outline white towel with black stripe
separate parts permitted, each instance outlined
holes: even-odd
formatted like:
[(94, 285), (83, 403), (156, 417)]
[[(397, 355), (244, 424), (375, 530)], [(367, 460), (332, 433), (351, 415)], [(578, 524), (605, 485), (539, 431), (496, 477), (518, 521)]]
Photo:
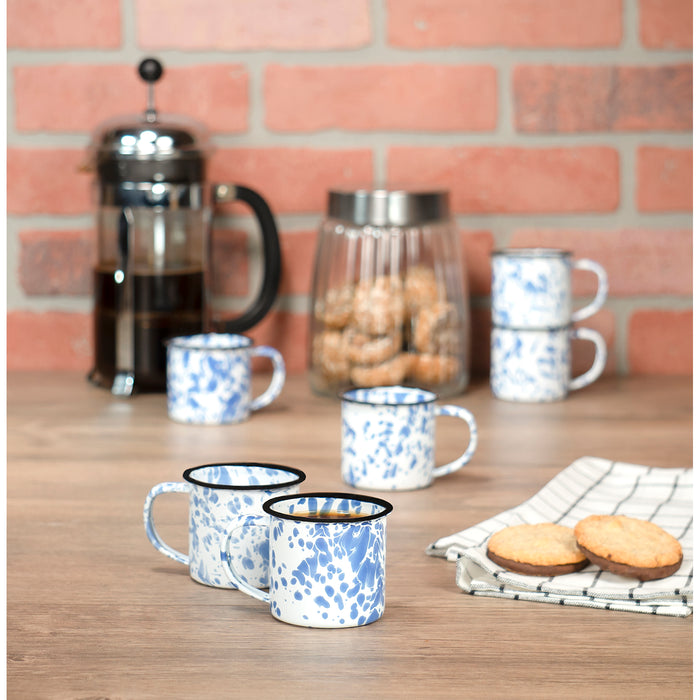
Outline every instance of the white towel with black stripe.
[[(515, 507), (465, 530), (438, 540), (428, 547), (427, 554), (457, 562), (457, 586), (469, 594), (605, 609), (684, 617), (692, 614), (693, 526), (693, 484), (692, 469), (660, 468), (623, 463), (592, 457), (582, 457), (558, 474), (530, 499)], [(554, 522), (572, 528), (583, 518), (593, 514), (619, 514), (654, 522), (680, 541), (683, 551), (683, 561), (678, 571), (667, 578), (644, 582), (605, 572), (592, 564), (577, 572), (554, 577), (527, 576), (505, 570), (486, 556), (486, 545), (492, 534), (508, 526), (524, 523)]]

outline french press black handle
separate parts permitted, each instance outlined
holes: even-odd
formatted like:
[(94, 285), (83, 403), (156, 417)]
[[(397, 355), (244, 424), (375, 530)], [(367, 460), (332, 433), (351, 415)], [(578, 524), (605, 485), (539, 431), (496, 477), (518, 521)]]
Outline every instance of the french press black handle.
[(213, 329), (219, 332), (240, 333), (249, 329), (258, 323), (267, 313), (276, 299), (281, 273), (281, 253), (277, 228), (273, 214), (263, 197), (253, 190), (239, 185), (213, 184), (212, 189), (212, 199), (214, 203), (230, 202), (239, 200), (250, 206), (259, 223), (263, 246), (263, 277), (260, 291), (247, 310), (241, 315), (233, 319), (221, 320), (212, 320)]

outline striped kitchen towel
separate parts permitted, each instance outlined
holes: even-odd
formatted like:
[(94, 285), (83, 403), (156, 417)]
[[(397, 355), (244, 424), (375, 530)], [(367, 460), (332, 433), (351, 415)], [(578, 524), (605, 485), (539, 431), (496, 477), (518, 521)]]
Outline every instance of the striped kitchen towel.
[[(659, 468), (623, 463), (592, 457), (582, 457), (563, 470), (530, 499), (519, 505), (470, 528), (438, 540), (428, 547), (427, 554), (457, 562), (457, 586), (470, 594), (559, 604), (683, 617), (692, 614), (693, 520), (692, 469)], [(573, 528), (580, 519), (593, 514), (621, 514), (654, 522), (679, 540), (683, 549), (683, 563), (676, 573), (664, 579), (644, 582), (605, 572), (592, 564), (575, 573), (553, 577), (527, 576), (507, 571), (486, 557), (486, 546), (491, 535), (507, 526), (525, 523), (553, 522)]]

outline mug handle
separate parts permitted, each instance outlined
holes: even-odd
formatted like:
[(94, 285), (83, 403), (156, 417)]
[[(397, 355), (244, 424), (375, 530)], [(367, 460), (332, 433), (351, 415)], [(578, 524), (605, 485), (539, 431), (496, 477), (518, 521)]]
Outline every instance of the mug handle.
[(286, 370), (284, 360), (280, 352), (274, 348), (267, 346), (253, 346), (251, 349), (251, 357), (259, 356), (268, 358), (272, 361), (273, 367), (273, 374), (270, 383), (265, 391), (257, 397), (253, 399), (250, 404), (250, 410), (255, 411), (268, 405), (279, 396), (284, 385), (286, 377)]
[(223, 571), (229, 579), (237, 588), (250, 596), (269, 604), (270, 600), (269, 592), (256, 588), (243, 579), (235, 569), (230, 557), (230, 543), (231, 539), (236, 532), (246, 527), (256, 527), (263, 528), (267, 531), (269, 540), (269, 528), (270, 524), (268, 516), (251, 514), (243, 516), (239, 516), (233, 520), (234, 524), (222, 537), (220, 543), (220, 556)]
[(212, 321), (216, 330), (232, 333), (240, 333), (253, 327), (266, 315), (275, 301), (281, 276), (281, 249), (275, 219), (267, 203), (262, 196), (252, 189), (240, 185), (216, 183), (212, 185), (212, 201), (216, 204), (239, 200), (250, 206), (259, 225), (263, 246), (263, 276), (259, 294), (239, 317), (228, 320)]
[(587, 259), (580, 259), (573, 262), (573, 268), (592, 272), (598, 277), (598, 286), (595, 297), (591, 303), (573, 312), (571, 316), (571, 321), (576, 322), (582, 320), (591, 316), (601, 309), (608, 295), (608, 278), (607, 273), (603, 267), (597, 262)]
[(590, 384), (601, 376), (607, 360), (607, 348), (604, 340), (601, 334), (589, 328), (574, 328), (571, 332), (571, 339), (578, 339), (587, 340), (594, 343), (596, 349), (596, 353), (591, 368), (584, 373), (570, 380), (569, 385), (569, 390), (574, 391)]
[(167, 545), (158, 533), (155, 527), (152, 510), (156, 497), (165, 493), (190, 493), (190, 488), (189, 484), (182, 482), (164, 482), (153, 487), (147, 496), (144, 504), (143, 513), (144, 524), (148, 538), (155, 548), (164, 555), (182, 564), (189, 565), (189, 556)]
[(434, 408), (435, 412), (435, 416), (450, 416), (459, 418), (465, 421), (469, 425), (470, 440), (466, 450), (460, 457), (453, 461), (444, 465), (435, 468), (432, 475), (437, 478), (454, 472), (466, 465), (472, 458), (477, 446), (478, 438), (477, 426), (476, 421), (472, 413), (466, 409), (455, 405), (436, 405)]

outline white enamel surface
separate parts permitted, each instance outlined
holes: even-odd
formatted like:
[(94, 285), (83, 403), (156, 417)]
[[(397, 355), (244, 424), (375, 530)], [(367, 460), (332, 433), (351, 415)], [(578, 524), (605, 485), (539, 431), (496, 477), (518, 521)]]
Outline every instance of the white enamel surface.
[(386, 532), (386, 515), (380, 515), (385, 508), (360, 499), (326, 497), (314, 498), (314, 505), (302, 494), (298, 498), (283, 502), (285, 512), (314, 509), (349, 509), (359, 513), (379, 516), (371, 520), (338, 522), (331, 521), (311, 522), (281, 518), (275, 516), (248, 518), (237, 525), (232, 532), (247, 528), (270, 533), (270, 581), (269, 592), (260, 591), (241, 581), (239, 564), (230, 556), (228, 536), (222, 537), (220, 553), (227, 575), (244, 592), (268, 604), (272, 615), (283, 622), (304, 627), (327, 628), (357, 627), (372, 623), (383, 615), (385, 606)]
[[(249, 338), (233, 334), (216, 334), (212, 333), (175, 339), (167, 345), (167, 404), (169, 417), (176, 422), (214, 425), (238, 423), (247, 419), (251, 412), (267, 405), (279, 395), (285, 380), (285, 367), (281, 354), (275, 349), (265, 346), (253, 347)], [(269, 387), (257, 398), (251, 398), (251, 359), (256, 356), (268, 357), (273, 362), (273, 375)]]
[[(502, 328), (493, 328), (491, 334), (491, 371), (490, 375), (491, 389), (497, 398), (513, 401), (534, 402), (556, 401), (565, 398), (571, 390), (579, 389), (597, 379), (604, 369), (607, 354), (604, 340), (600, 334), (590, 329), (521, 330)], [(571, 338), (579, 338), (593, 342), (596, 347), (596, 354), (592, 367), (580, 377), (571, 380)]]
[[(471, 460), (477, 445), (476, 421), (468, 410), (455, 406), (439, 406), (434, 403), (435, 395), (422, 390), (398, 386), (348, 391), (344, 394), (341, 409), (341, 476), (346, 483), (354, 487), (375, 490), (411, 490), (428, 487), (435, 478), (456, 471)], [(435, 418), (440, 415), (459, 417), (468, 424), (470, 433), (467, 448), (459, 459), (437, 468), (435, 464)]]
[[(607, 297), (608, 287), (606, 271), (597, 263), (586, 259), (574, 261), (567, 255), (533, 254), (501, 253), (492, 256), (492, 284), (491, 299), (493, 324), (500, 327), (536, 329), (559, 328), (567, 326), (573, 321), (581, 320), (594, 314), (601, 308)], [(594, 273), (599, 279), (595, 298), (590, 304), (576, 311), (572, 311), (571, 273), (574, 268)]]
[[(296, 473), (257, 465), (223, 465), (205, 467), (194, 471), (193, 477), (211, 484), (207, 486), (186, 482), (164, 482), (153, 487), (146, 498), (143, 515), (147, 536), (156, 549), (162, 554), (188, 566), (191, 577), (197, 582), (216, 587), (229, 588), (235, 587), (221, 569), (219, 545), (221, 537), (239, 516), (249, 514), (262, 514), (262, 504), (274, 496), (298, 493), (299, 485), (280, 485), (297, 479)], [(179, 552), (165, 543), (157, 532), (153, 518), (153, 503), (162, 493), (189, 493), (189, 548), (187, 554)], [(232, 553), (239, 561), (245, 580), (254, 586), (263, 587), (268, 585), (267, 554), (267, 538), (259, 532), (250, 532), (232, 543)], [(256, 488), (234, 489), (224, 487), (233, 484), (255, 486)]]

